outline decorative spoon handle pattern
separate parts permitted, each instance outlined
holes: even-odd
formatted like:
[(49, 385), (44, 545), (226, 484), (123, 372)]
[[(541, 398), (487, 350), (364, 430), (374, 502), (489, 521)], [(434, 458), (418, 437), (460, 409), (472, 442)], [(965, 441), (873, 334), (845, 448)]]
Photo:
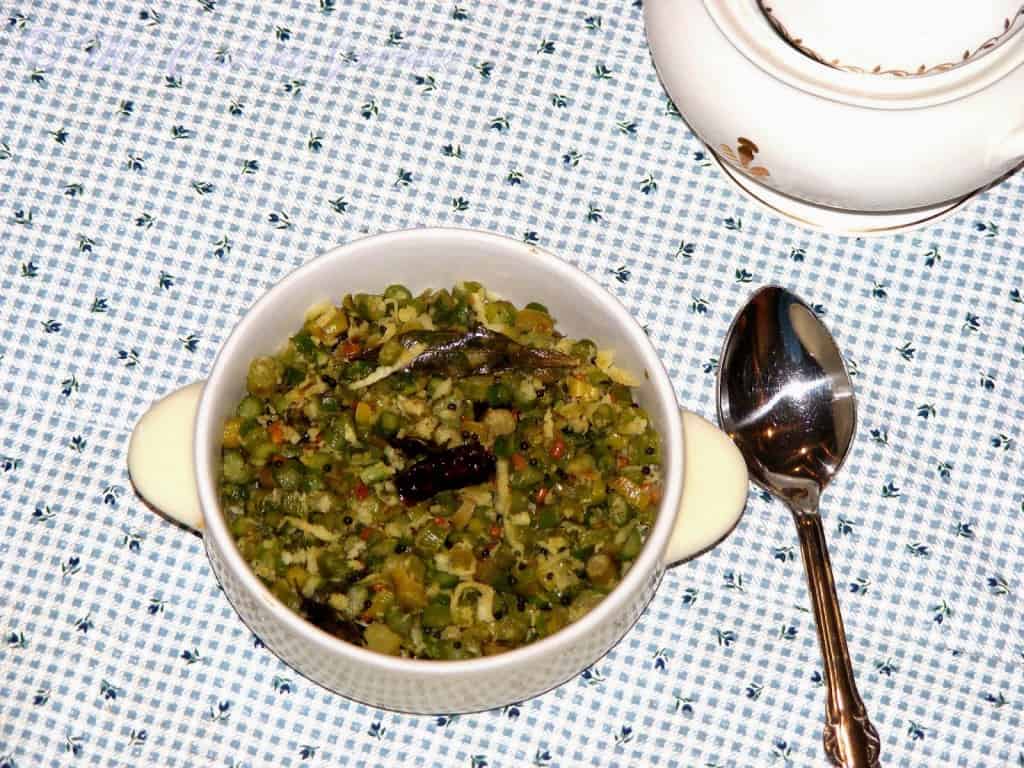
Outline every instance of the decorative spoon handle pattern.
[(795, 512), (794, 517), (798, 529), (800, 544), (814, 610), (822, 655), (827, 696), (826, 707), (826, 722), (823, 736), (824, 748), (832, 764), (844, 768), (876, 768), (880, 766), (880, 739), (869, 719), (863, 702), (856, 687), (821, 518), (819, 514)]

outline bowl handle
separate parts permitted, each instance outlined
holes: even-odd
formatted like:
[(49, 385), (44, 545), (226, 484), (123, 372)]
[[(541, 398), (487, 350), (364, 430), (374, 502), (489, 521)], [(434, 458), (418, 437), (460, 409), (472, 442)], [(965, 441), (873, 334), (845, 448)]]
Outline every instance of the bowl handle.
[(684, 460), (683, 492), (676, 521), (666, 552), (666, 562), (671, 565), (691, 559), (716, 546), (735, 528), (745, 508), (748, 491), (748, 474), (746, 465), (740, 451), (728, 436), (709, 422), (696, 414), (683, 409)]
[(193, 452), (193, 439), (195, 419), (204, 382), (197, 382), (175, 391), (154, 403), (138, 421), (133, 431), (128, 450), (129, 475), (136, 491), (149, 506), (162, 515), (194, 532), (201, 533), (203, 526), (203, 518), (197, 490)]

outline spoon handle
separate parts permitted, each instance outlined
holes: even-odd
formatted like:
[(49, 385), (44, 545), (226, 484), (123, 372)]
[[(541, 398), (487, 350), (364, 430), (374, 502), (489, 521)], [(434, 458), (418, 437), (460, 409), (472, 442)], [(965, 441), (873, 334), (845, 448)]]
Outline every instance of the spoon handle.
[(879, 768), (880, 739), (869, 719), (863, 702), (856, 687), (821, 518), (817, 513), (796, 513), (794, 517), (798, 530), (802, 554), (817, 623), (819, 641), (823, 658), (827, 693), (826, 722), (823, 736), (825, 751), (833, 765), (843, 768)]

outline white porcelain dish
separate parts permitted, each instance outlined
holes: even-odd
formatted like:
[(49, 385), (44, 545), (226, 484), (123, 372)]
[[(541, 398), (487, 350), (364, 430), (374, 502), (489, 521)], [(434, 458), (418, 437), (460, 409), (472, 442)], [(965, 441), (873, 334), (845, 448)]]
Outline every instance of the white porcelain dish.
[[(1024, 7), (1002, 0), (968, 3), (912, 1), (850, 3), (839, 24), (810, 0), (646, 0), (644, 10), (649, 45), (665, 88), (694, 132), (755, 190), (762, 188), (819, 207), (870, 214), (910, 213), (900, 219), (926, 221), (1013, 170), (1024, 161), (1024, 36)], [(891, 28), (909, 14), (907, 7), (928, 15), (925, 33), (901, 36)], [(996, 31), (974, 46), (961, 40), (974, 29)], [(883, 60), (878, 45), (906, 41)], [(944, 68), (945, 57), (963, 43), (959, 60)], [(859, 63), (846, 66), (840, 57), (852, 57)], [(783, 19), (789, 38), (779, 29)]]
[[(214, 571), (239, 615), (274, 653), (307, 677), (337, 692), (376, 707), (416, 713), (456, 713), (487, 709), (530, 698), (578, 674), (612, 647), (634, 623), (654, 593), (667, 566), (690, 558), (717, 544), (734, 527), (746, 502), (747, 474), (742, 459), (729, 438), (699, 417), (680, 411), (671, 382), (647, 336), (622, 305), (593, 280), (566, 263), (534, 247), (487, 233), (453, 229), (420, 229), (374, 236), (334, 249), (287, 276), (253, 306), (224, 343), (206, 383), (175, 393), (139, 421), (129, 449), (134, 483), (155, 506), (201, 532)], [(462, 280), (476, 280), (514, 302), (540, 301), (548, 306), (565, 334), (593, 339), (617, 352), (616, 363), (643, 376), (638, 396), (657, 428), (663, 442), (664, 496), (645, 547), (622, 583), (589, 614), (548, 638), (505, 654), (466, 661), (420, 661), (381, 655), (334, 638), (301, 618), (273, 597), (241, 558), (220, 511), (217, 487), (222, 425), (243, 395), (248, 364), (255, 355), (274, 353), (301, 324), (309, 306), (350, 292), (379, 291), (388, 284), (403, 283), (415, 291), (451, 285)]]

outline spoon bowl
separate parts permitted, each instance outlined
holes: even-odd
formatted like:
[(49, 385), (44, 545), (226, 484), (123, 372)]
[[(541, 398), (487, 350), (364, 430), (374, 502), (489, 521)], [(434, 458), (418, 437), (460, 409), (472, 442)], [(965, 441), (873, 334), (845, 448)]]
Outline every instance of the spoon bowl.
[(856, 403), (851, 378), (835, 340), (807, 304), (782, 287), (770, 286), (758, 290), (734, 319), (723, 348), (717, 386), (719, 423), (739, 447), (753, 480), (789, 506), (797, 528), (823, 656), (827, 697), (823, 747), (832, 764), (844, 768), (876, 768), (881, 744), (856, 687), (822, 523), (818, 509), (822, 492), (844, 464), (856, 432)]
[(742, 452), (755, 482), (790, 504), (808, 510), (816, 506), (821, 492), (843, 465), (856, 430), (856, 403), (851, 379), (840, 352), (829, 332), (804, 302), (781, 287), (769, 286), (758, 291), (736, 318), (728, 334), (718, 378), (719, 419), (723, 429), (730, 434)]

